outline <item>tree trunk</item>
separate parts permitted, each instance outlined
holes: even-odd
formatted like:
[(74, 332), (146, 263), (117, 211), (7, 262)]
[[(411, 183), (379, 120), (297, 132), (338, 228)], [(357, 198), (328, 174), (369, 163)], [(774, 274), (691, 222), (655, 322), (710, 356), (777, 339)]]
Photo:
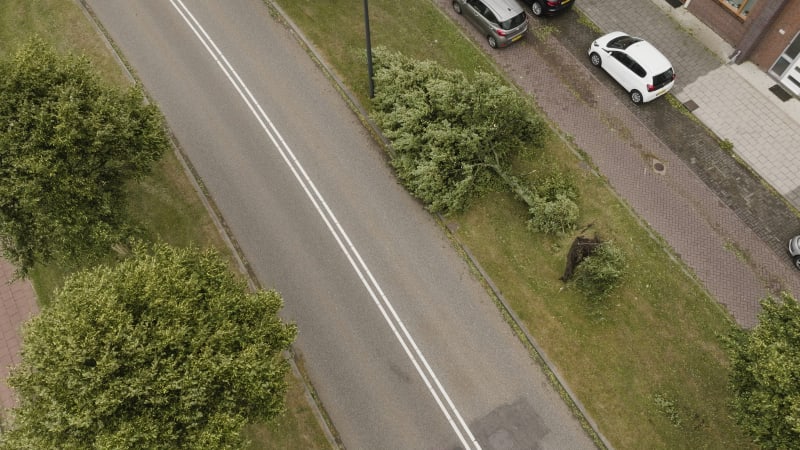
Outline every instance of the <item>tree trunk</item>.
[(573, 242), (568, 253), (565, 271), (560, 279), (565, 282), (571, 279), (574, 274), (574, 270), (584, 258), (591, 255), (602, 242), (596, 235), (594, 238), (587, 238), (579, 235)]

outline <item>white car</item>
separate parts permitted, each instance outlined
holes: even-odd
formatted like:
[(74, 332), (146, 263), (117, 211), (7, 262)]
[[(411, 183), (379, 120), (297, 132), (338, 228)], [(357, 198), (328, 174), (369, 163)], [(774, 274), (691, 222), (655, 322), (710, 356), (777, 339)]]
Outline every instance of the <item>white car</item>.
[(605, 35), (597, 39), (592, 43), (588, 52), (592, 65), (602, 68), (628, 92), (632, 101), (637, 104), (649, 102), (669, 91), (674, 85), (675, 73), (668, 59), (652, 45), (640, 38), (631, 36), (621, 32), (617, 31)]
[(795, 267), (800, 270), (800, 235), (792, 238), (789, 242), (788, 249), (789, 253), (793, 260)]

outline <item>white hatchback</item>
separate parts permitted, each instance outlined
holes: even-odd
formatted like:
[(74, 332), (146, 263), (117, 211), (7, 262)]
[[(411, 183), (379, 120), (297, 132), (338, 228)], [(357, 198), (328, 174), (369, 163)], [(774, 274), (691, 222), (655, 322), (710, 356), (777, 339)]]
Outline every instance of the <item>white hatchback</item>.
[(788, 250), (791, 257), (796, 268), (800, 270), (800, 235), (794, 237), (789, 241)]
[(617, 31), (605, 35), (597, 39), (592, 43), (588, 52), (592, 65), (602, 68), (628, 92), (632, 101), (637, 104), (651, 101), (669, 91), (674, 84), (675, 73), (668, 59), (652, 45), (640, 38), (631, 36), (621, 32)]

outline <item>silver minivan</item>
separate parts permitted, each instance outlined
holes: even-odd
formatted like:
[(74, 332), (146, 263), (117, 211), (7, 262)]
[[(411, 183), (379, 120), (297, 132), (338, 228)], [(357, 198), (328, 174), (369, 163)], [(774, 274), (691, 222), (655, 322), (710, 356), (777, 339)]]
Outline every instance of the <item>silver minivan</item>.
[(486, 37), (490, 47), (495, 48), (507, 46), (523, 37), (528, 27), (527, 17), (522, 8), (513, 0), (453, 0), (452, 4), (456, 13), (462, 14), (480, 30)]

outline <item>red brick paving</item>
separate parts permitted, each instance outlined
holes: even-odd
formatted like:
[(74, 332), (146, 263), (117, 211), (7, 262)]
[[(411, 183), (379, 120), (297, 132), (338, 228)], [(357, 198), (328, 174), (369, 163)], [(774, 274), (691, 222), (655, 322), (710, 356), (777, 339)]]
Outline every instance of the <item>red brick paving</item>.
[(0, 405), (4, 411), (13, 407), (15, 403), (15, 399), (11, 390), (6, 383), (6, 379), (9, 373), (10, 367), (20, 362), (21, 334), (22, 324), (39, 311), (34, 290), (29, 280), (20, 280), (9, 282), (14, 279), (15, 267), (5, 260), (0, 258)]
[[(546, 43), (538, 43), (531, 32), (523, 40), (505, 49), (492, 51), (475, 30), (453, 12), (449, 0), (435, 0), (440, 8), (462, 26), (466, 34), (478, 40), (487, 53), (521, 89), (532, 95), (541, 109), (577, 147), (585, 151), (615, 191), (651, 229), (658, 233), (697, 277), (714, 299), (724, 306), (739, 325), (751, 327), (756, 324), (760, 300), (777, 288), (791, 292), (797, 297), (800, 292), (800, 279), (785, 258), (781, 258), (762, 240), (662, 141), (640, 120), (614, 91), (604, 88), (597, 78), (604, 75), (588, 68), (553, 36), (546, 37)], [(653, 158), (657, 158), (666, 168), (663, 174), (653, 171)], [(541, 26), (534, 18), (532, 27)], [(736, 257), (736, 251), (747, 257)]]

